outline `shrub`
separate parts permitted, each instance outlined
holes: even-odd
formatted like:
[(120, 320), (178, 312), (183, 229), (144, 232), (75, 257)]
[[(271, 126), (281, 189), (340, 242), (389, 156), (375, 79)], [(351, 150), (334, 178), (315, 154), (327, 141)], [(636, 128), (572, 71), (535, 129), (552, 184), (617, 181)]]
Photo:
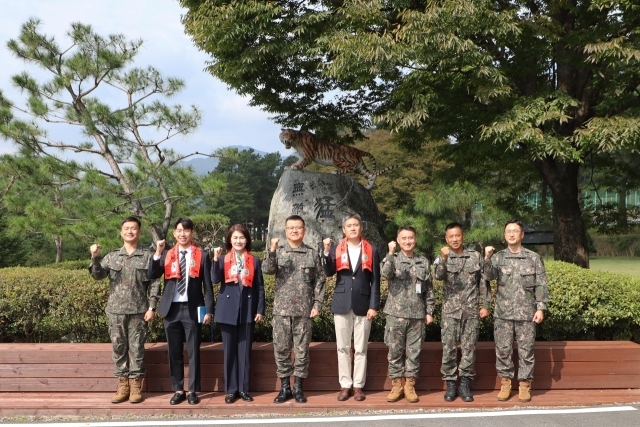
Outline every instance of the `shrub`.
[[(109, 342), (105, 311), (108, 294), (108, 280), (96, 281), (91, 278), (84, 264), (83, 270), (71, 270), (60, 268), (0, 268), (0, 342)], [(640, 279), (626, 275), (585, 270), (571, 264), (552, 261), (546, 263), (550, 297), (546, 319), (538, 329), (538, 338), (544, 340), (633, 340), (640, 343)], [(327, 282), (324, 304), (320, 316), (314, 320), (313, 341), (335, 341), (333, 318), (330, 311), (335, 279), (330, 277)], [(265, 275), (266, 315), (263, 321), (256, 326), (255, 335), (256, 341), (271, 341), (274, 276)], [(427, 327), (426, 341), (440, 341), (440, 316), (443, 284), (435, 282), (436, 307), (434, 324)], [(157, 316), (149, 325), (148, 342), (165, 341), (162, 320)], [(379, 316), (373, 322), (370, 341), (383, 341), (385, 319), (381, 309)], [(493, 323), (491, 317), (481, 322), (480, 340), (493, 340)], [(219, 327), (203, 327), (203, 341), (220, 340)], [(383, 280), (381, 304), (383, 308), (386, 300), (387, 288)]]
[(59, 263), (55, 263), (44, 266), (43, 268), (59, 269), (70, 270), (83, 270), (88, 271), (89, 266), (91, 261), (87, 258), (88, 259), (82, 260), (64, 261)]
[(252, 250), (254, 253), (257, 252), (261, 252), (265, 251), (266, 246), (266, 242), (261, 240), (253, 240), (252, 243)]
[(549, 285), (550, 301), (548, 308), (547, 317), (538, 330), (538, 337), (547, 340), (633, 340), (640, 343), (640, 279), (629, 275), (586, 270), (569, 263), (559, 262), (548, 262), (546, 266)]
[(103, 341), (107, 333), (107, 328), (104, 308), (108, 294), (108, 285), (105, 281), (99, 282), (93, 281), (87, 271), (46, 268), (36, 268), (17, 267), (0, 269), (0, 342), (47, 342), (74, 341), (90, 342)]

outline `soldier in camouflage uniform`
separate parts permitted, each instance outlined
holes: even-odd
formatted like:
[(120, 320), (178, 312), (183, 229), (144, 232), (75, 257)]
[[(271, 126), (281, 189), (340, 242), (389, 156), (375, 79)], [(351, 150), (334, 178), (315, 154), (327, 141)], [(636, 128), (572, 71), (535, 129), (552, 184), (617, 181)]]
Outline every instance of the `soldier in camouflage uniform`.
[[(298, 403), (307, 402), (302, 389), (303, 378), (308, 377), (309, 355), (309, 344), (311, 340), (313, 319), (319, 315), (324, 297), (326, 277), (317, 251), (303, 243), (305, 224), (301, 217), (294, 215), (285, 219), (285, 227), (287, 242), (280, 246), (278, 237), (271, 239), (270, 249), (266, 255), (263, 264), (263, 274), (275, 274), (276, 278), (273, 313), (273, 338), (274, 352), (277, 369), (277, 375), (281, 380), (281, 390), (273, 402), (282, 404), (293, 396)], [(290, 377), (293, 373), (295, 377), (293, 393), (290, 384)], [(292, 347), (295, 351), (295, 363), (290, 360)]]
[[(396, 242), (392, 241), (388, 246), (388, 253), (381, 263), (381, 276), (388, 280), (388, 295), (384, 309), (386, 320), (384, 341), (388, 348), (389, 375), (392, 381), (392, 390), (386, 399), (390, 402), (397, 402), (404, 395), (411, 404), (419, 401), (414, 385), (420, 369), (420, 353), (425, 333), (425, 326), (433, 322), (433, 312), (435, 303), (428, 259), (413, 252), (417, 241), (414, 227), (402, 227), (398, 229), (397, 242), (402, 250), (395, 254)], [(404, 389), (401, 381), (405, 378)], [(405, 353), (405, 361), (401, 360)]]
[[(482, 279), (482, 267), (484, 262), (479, 252), (464, 247), (464, 235), (461, 224), (454, 222), (445, 226), (445, 236), (448, 246), (441, 249), (441, 253), (434, 262), (436, 279), (443, 281), (443, 300), (441, 324), (441, 337), (443, 348), (441, 372), (447, 387), (444, 397), (444, 401), (454, 401), (457, 393), (466, 403), (474, 400), (470, 390), (470, 383), (475, 375), (475, 351), (479, 328), (479, 318), (488, 317), (491, 295), (491, 291), (487, 281)], [(458, 367), (457, 362), (457, 348), (459, 344), (461, 348), (461, 359)], [(457, 369), (462, 380), (456, 394)], [(483, 308), (478, 310), (479, 302)]]
[(501, 381), (501, 389), (497, 400), (504, 401), (509, 400), (511, 389), (511, 380), (514, 376), (514, 365), (512, 359), (514, 335), (518, 346), (519, 362), (518, 376), (519, 384), (519, 400), (524, 403), (531, 400), (530, 392), (534, 366), (534, 345), (536, 334), (536, 324), (543, 322), (548, 296), (546, 274), (543, 262), (539, 255), (521, 246), (524, 235), (523, 224), (519, 221), (514, 219), (507, 222), (505, 226), (505, 238), (508, 248), (498, 252), (492, 257), (494, 247), (485, 247), (485, 276), (491, 280), (496, 279), (497, 283), (496, 305), (494, 312), (494, 336), (496, 351), (496, 368)]
[(125, 246), (109, 253), (100, 261), (100, 245), (94, 244), (90, 249), (92, 260), (89, 268), (92, 278), (99, 280), (109, 277), (110, 289), (106, 312), (109, 324), (109, 332), (113, 347), (113, 360), (115, 364), (115, 375), (118, 379), (118, 390), (111, 403), (119, 403), (128, 399), (132, 403), (142, 402), (142, 380), (145, 374), (144, 347), (147, 331), (147, 322), (152, 320), (159, 296), (160, 280), (149, 280), (147, 273), (153, 254), (150, 250), (139, 248), (138, 243), (141, 232), (140, 221), (134, 217), (126, 217), (121, 224), (121, 235)]

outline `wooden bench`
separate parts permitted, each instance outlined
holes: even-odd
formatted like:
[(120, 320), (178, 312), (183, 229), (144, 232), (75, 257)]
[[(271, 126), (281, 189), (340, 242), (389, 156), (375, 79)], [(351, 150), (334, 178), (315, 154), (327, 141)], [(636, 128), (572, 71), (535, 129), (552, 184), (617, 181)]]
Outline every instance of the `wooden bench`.
[[(0, 344), (0, 392), (112, 392), (115, 386), (110, 344)], [(535, 347), (536, 363), (534, 375), (534, 387), (539, 390), (596, 389), (617, 389), (640, 388), (640, 344), (624, 341), (580, 341), (576, 342), (537, 342)], [(335, 343), (311, 343), (310, 377), (305, 381), (305, 391), (334, 391), (339, 389), (336, 348)], [(280, 385), (276, 377), (272, 343), (253, 343), (251, 390), (259, 392), (276, 391)], [(146, 345), (147, 378), (143, 386), (145, 392), (171, 392), (166, 343), (155, 343)], [(201, 350), (203, 392), (219, 391), (224, 389), (222, 343), (204, 343)], [(423, 345), (420, 376), (417, 382), (417, 390), (444, 390), (444, 385), (440, 375), (441, 343), (429, 342)], [(390, 381), (387, 376), (387, 347), (382, 343), (371, 343), (369, 347), (366, 391), (390, 390)], [(493, 342), (479, 342), (477, 350), (475, 390), (493, 390), (499, 388), (499, 379), (496, 374)]]

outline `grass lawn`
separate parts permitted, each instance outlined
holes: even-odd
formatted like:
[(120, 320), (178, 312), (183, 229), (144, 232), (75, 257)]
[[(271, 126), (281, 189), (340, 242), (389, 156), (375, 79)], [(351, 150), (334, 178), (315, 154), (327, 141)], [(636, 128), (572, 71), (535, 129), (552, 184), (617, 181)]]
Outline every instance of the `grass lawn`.
[(590, 268), (595, 271), (605, 271), (617, 273), (622, 273), (640, 277), (640, 258), (636, 257), (592, 257), (590, 260)]

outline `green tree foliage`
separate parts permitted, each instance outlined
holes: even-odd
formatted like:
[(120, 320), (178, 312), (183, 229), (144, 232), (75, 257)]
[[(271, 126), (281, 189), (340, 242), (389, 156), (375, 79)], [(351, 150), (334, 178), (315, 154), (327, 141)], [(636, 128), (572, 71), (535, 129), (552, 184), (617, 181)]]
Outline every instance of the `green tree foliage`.
[[(260, 236), (267, 226), (271, 201), (279, 180), (284, 169), (284, 164), (279, 153), (271, 153), (263, 156), (257, 153), (253, 149), (245, 150), (230, 147), (218, 150), (214, 153), (220, 160), (215, 170), (206, 177), (203, 186), (212, 190), (203, 200), (204, 206), (229, 218), (230, 224), (240, 223), (248, 225), (252, 224), (255, 236)], [(213, 191), (217, 187), (219, 191)]]
[[(408, 224), (416, 228), (418, 235), (418, 246), (421, 251), (429, 256), (435, 255), (438, 251), (440, 246), (446, 244), (444, 240), (444, 230), (446, 225), (451, 222), (460, 222), (465, 230), (465, 246), (479, 250), (488, 244), (496, 244), (502, 240), (505, 221), (513, 215), (500, 209), (496, 204), (496, 200), (487, 192), (468, 182), (456, 181), (452, 184), (437, 180), (428, 191), (423, 191), (416, 194), (415, 201), (397, 212), (392, 222), (387, 228), (390, 233), (399, 226)], [(483, 210), (478, 213), (477, 208), (479, 204), (483, 204)]]
[[(33, 74), (23, 72), (12, 77), (12, 83), (26, 95), (22, 104), (14, 104), (0, 94), (0, 136), (41, 157), (57, 161), (56, 155), (63, 151), (83, 154), (94, 161), (76, 165), (80, 172), (69, 179), (81, 186), (83, 196), (92, 191), (104, 197), (96, 198), (89, 196), (86, 201), (91, 203), (80, 222), (94, 228), (104, 227), (111, 216), (137, 215), (150, 227), (154, 241), (165, 236), (177, 203), (199, 191), (192, 171), (176, 167), (176, 163), (188, 156), (163, 148), (162, 144), (176, 136), (190, 134), (200, 122), (200, 111), (193, 106), (186, 109), (179, 105), (164, 104), (160, 99), (170, 97), (181, 91), (185, 84), (177, 78), (164, 76), (154, 67), (140, 68), (132, 66), (142, 45), (142, 40), (128, 40), (122, 35), (100, 36), (90, 26), (79, 23), (72, 24), (65, 45), (42, 33), (37, 18), (24, 23), (17, 38), (6, 44), (16, 57), (38, 70)], [(48, 131), (54, 126), (65, 127), (66, 136), (61, 139), (54, 138)], [(58, 208), (55, 203), (40, 208), (54, 210)], [(63, 170), (66, 166), (59, 164), (58, 169)], [(73, 188), (67, 185), (63, 191)]]
[(627, 206), (627, 192), (640, 187), (640, 153), (627, 149), (614, 152), (597, 153), (589, 157), (586, 162), (587, 170), (583, 177), (585, 190), (593, 190), (596, 194), (605, 190), (617, 194), (617, 203), (605, 203), (597, 196), (588, 208), (587, 213), (591, 213), (590, 220), (594, 228), (601, 234), (624, 234), (630, 232), (640, 220), (640, 208), (633, 206)]
[(221, 214), (213, 213), (199, 212), (188, 217), (194, 222), (195, 230), (195, 238), (198, 244), (207, 249), (220, 246), (220, 247), (224, 247), (224, 242), (229, 225), (229, 218)]
[(508, 150), (518, 154), (518, 159), (532, 163), (553, 195), (555, 258), (588, 267), (587, 242), (579, 203), (578, 176), (580, 164), (589, 153), (637, 147), (640, 131), (638, 88), (640, 81), (640, 8), (631, 0), (556, 0), (522, 1), (483, 0), (422, 2), (392, 1), (280, 1), (180, 0), (189, 11), (182, 19), (186, 30), (199, 48), (212, 54), (209, 71), (267, 111), (275, 113), (278, 123), (314, 129), (326, 137), (346, 128), (354, 138), (368, 119), (397, 132), (404, 145), (417, 148), (428, 142), (452, 137), (458, 150), (475, 153), (476, 158), (498, 157)]
[(323, 2), (271, 1), (224, 1), (180, 0), (181, 5), (190, 11), (182, 17), (184, 25), (198, 47), (213, 54), (214, 58), (207, 69), (239, 93), (250, 97), (250, 105), (258, 106), (275, 115), (276, 121), (286, 127), (313, 130), (322, 138), (335, 141), (353, 141), (362, 135), (362, 130), (370, 126), (370, 118), (382, 87), (357, 87), (352, 81), (344, 82), (327, 76), (322, 68), (324, 52), (317, 50), (317, 39), (334, 24)]
[(0, 210), (0, 268), (21, 265), (21, 261), (23, 261), (27, 254), (20, 238), (12, 236), (8, 233), (6, 214)]
[(0, 170), (4, 173), (0, 180), (0, 185), (5, 185), (7, 189), (0, 205), (6, 212), (7, 235), (20, 239), (37, 234), (54, 243), (56, 250), (55, 258), (56, 262), (62, 261), (64, 248), (70, 237), (77, 242), (88, 243), (87, 235), (83, 234), (86, 224), (82, 224), (82, 212), (86, 211), (87, 205), (98, 195), (81, 185), (78, 165), (74, 162), (63, 163), (54, 158), (38, 155), (27, 149), (23, 149), (18, 155), (8, 155), (0, 156)]

